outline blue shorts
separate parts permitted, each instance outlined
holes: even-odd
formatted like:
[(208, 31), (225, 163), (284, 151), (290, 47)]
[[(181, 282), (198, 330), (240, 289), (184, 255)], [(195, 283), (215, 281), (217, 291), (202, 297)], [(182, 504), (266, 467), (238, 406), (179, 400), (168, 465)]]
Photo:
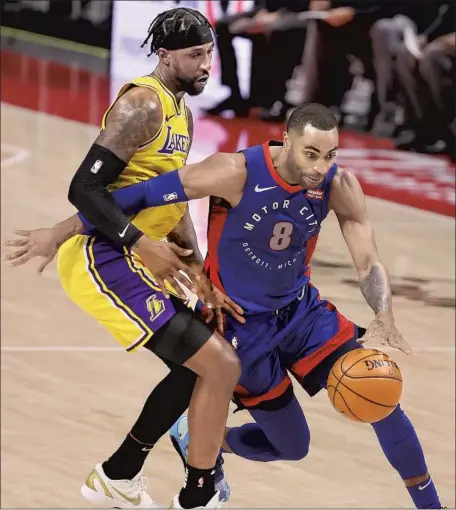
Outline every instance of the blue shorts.
[(333, 305), (325, 300), (321, 300), (317, 289), (309, 283), (301, 296), (283, 309), (273, 312), (246, 315), (247, 322), (243, 325), (227, 315), (225, 337), (234, 347), (242, 365), (242, 373), (236, 390), (235, 401), (241, 408), (275, 409), (285, 406), (294, 394), (289, 374), (293, 375), (312, 397), (325, 386), (329, 372), (334, 362), (345, 352), (360, 347), (355, 341), (365, 332), (339, 313)]

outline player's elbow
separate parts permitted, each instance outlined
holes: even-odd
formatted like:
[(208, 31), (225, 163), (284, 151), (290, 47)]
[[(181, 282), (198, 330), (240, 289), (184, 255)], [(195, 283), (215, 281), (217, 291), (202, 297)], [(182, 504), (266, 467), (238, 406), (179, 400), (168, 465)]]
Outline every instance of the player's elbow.
[(73, 178), (70, 184), (68, 192), (68, 198), (69, 202), (77, 208), (78, 208), (78, 204), (80, 200), (80, 187), (78, 182), (76, 178)]
[(68, 194), (68, 199), (71, 204), (77, 209), (85, 215), (87, 207), (93, 203), (94, 199), (93, 194), (98, 192), (96, 191), (99, 186), (97, 186), (87, 180), (82, 179), (76, 174), (72, 180), (69, 187)]
[(378, 256), (371, 256), (373, 257), (368, 257), (364, 262), (357, 267), (359, 281), (363, 281), (367, 278), (370, 278), (374, 269), (380, 267), (381, 269), (386, 271)]
[(69, 187), (68, 194), (68, 199), (71, 204), (78, 209), (86, 202), (87, 189), (86, 188), (78, 177), (79, 176), (75, 176), (72, 180)]

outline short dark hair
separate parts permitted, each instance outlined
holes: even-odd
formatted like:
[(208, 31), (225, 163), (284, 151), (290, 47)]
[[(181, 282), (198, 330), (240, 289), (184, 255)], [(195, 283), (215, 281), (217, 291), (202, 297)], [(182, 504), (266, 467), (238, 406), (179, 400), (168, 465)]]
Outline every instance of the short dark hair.
[(148, 34), (141, 47), (142, 47), (152, 38), (150, 46), (150, 51), (149, 56), (158, 51), (166, 37), (171, 33), (187, 33), (192, 26), (197, 25), (203, 25), (212, 28), (210, 23), (206, 17), (200, 12), (194, 9), (181, 7), (168, 10), (158, 14), (149, 27)]
[(329, 131), (338, 127), (337, 119), (330, 109), (321, 104), (315, 103), (307, 103), (295, 108), (289, 117), (287, 123), (287, 130), (299, 131), (303, 131), (306, 125), (310, 125), (320, 130)]

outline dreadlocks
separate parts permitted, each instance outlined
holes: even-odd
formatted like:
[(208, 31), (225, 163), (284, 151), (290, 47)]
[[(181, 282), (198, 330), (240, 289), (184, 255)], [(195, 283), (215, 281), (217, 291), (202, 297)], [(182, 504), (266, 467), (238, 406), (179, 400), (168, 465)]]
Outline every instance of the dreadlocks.
[[(199, 41), (193, 37), (189, 38), (191, 29), (200, 28), (204, 28), (206, 32), (212, 28), (207, 18), (202, 14), (194, 9), (181, 7), (168, 10), (161, 13), (153, 20), (148, 30), (148, 34), (141, 47), (145, 46), (152, 37), (149, 56), (158, 52), (158, 48), (177, 49), (184, 47), (182, 42), (187, 40), (189, 46), (198, 44), (191, 44), (192, 41)], [(179, 42), (176, 41), (178, 35)]]

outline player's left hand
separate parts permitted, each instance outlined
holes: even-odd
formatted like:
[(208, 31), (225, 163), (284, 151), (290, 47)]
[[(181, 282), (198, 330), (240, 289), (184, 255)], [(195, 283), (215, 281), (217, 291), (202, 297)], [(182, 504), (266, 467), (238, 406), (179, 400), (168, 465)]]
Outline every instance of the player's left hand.
[(41, 274), (45, 268), (54, 258), (61, 244), (61, 240), (58, 232), (52, 228), (43, 228), (34, 230), (18, 230), (13, 232), (19, 237), (4, 242), (5, 246), (14, 247), (18, 249), (6, 255), (5, 259), (11, 262), (11, 266), (19, 266), (25, 264), (35, 257), (39, 257), (43, 259), (37, 269), (38, 274)]
[(367, 329), (366, 332), (362, 338), (358, 339), (358, 343), (363, 344), (367, 342), (378, 343), (385, 345), (387, 344), (394, 348), (398, 349), (408, 355), (413, 354), (413, 351), (409, 345), (398, 330), (394, 323), (394, 317), (389, 313), (378, 313)]

